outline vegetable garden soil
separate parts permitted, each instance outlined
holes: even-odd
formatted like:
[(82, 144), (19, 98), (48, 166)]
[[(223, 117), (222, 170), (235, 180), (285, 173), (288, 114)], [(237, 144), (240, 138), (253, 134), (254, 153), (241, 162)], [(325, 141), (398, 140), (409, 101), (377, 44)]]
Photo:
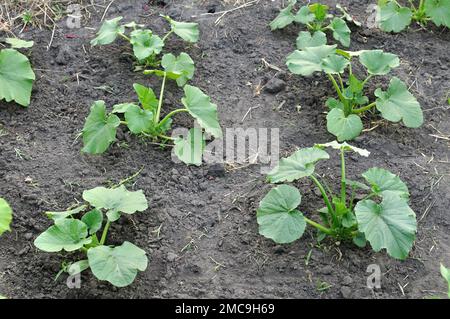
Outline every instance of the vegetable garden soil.
[[(350, 155), (347, 163), (349, 178), (354, 179), (370, 167), (378, 166), (399, 174), (411, 190), (412, 206), (418, 218), (418, 234), (414, 248), (406, 261), (393, 260), (385, 252), (373, 253), (370, 248), (360, 249), (350, 243), (336, 243), (328, 239), (318, 246), (311, 228), (300, 241), (282, 247), (259, 235), (255, 211), (259, 202), (272, 186), (267, 184), (260, 165), (249, 164), (188, 166), (172, 162), (169, 148), (162, 149), (124, 131), (119, 132), (117, 143), (103, 156), (82, 155), (79, 134), (92, 102), (101, 98), (110, 106), (116, 103), (134, 100), (133, 83), (147, 84), (159, 90), (160, 80), (133, 72), (131, 56), (126, 42), (91, 48), (89, 44), (99, 26), (107, 2), (97, 1), (104, 7), (90, 7), (91, 16), (85, 15), (80, 29), (68, 29), (64, 20), (59, 23), (48, 51), (52, 30), (26, 29), (23, 37), (36, 41), (30, 57), (37, 76), (30, 107), (25, 109), (11, 103), (0, 102), (0, 193), (11, 205), (15, 213), (11, 231), (0, 239), (0, 293), (13, 298), (368, 298), (420, 298), (443, 294), (446, 286), (439, 273), (439, 262), (450, 265), (450, 174), (449, 152), (450, 120), (446, 96), (450, 89), (450, 32), (430, 25), (428, 32), (415, 26), (399, 34), (387, 34), (376, 29), (352, 27), (351, 50), (380, 49), (397, 54), (402, 63), (393, 73), (408, 83), (424, 109), (425, 123), (420, 129), (408, 129), (399, 124), (387, 123), (375, 115), (367, 115), (365, 132), (351, 144), (372, 151), (369, 159)], [(179, 21), (198, 21), (201, 32), (200, 43), (185, 48), (185, 43), (174, 37), (167, 42), (170, 49), (188, 52), (196, 62), (197, 71), (193, 81), (218, 104), (220, 122), (223, 128), (279, 128), (281, 156), (286, 156), (297, 148), (333, 140), (325, 125), (325, 101), (332, 91), (329, 81), (321, 74), (306, 78), (286, 73), (285, 58), (294, 48), (299, 25), (271, 33), (268, 23), (277, 15), (282, 1), (263, 0), (221, 16), (218, 12), (240, 6), (239, 1), (125, 1), (117, 0), (108, 9), (106, 19), (122, 15), (125, 21), (138, 20), (160, 34), (169, 27), (158, 13), (168, 14)], [(40, 252), (33, 245), (34, 239), (52, 223), (42, 213), (49, 210), (63, 210), (80, 200), (83, 190), (120, 181), (143, 168), (129, 189), (143, 189), (151, 204), (147, 211), (119, 221), (110, 231), (109, 243), (119, 243), (127, 239), (146, 250), (150, 259), (149, 267), (129, 287), (118, 289), (105, 282), (98, 282), (88, 270), (81, 275), (81, 289), (68, 289), (65, 275), (54, 281), (64, 256)], [(308, 180), (296, 183), (304, 196), (300, 209), (308, 216), (318, 207), (310, 204), (321, 202)], [(318, 172), (324, 173), (330, 185), (339, 186), (339, 159), (335, 156), (319, 165)], [(370, 14), (366, 11), (372, 1), (341, 1), (355, 18), (365, 23)], [(367, 289), (367, 267), (373, 263), (381, 267), (381, 288)], [(182, 91), (170, 82), (165, 102), (171, 108), (179, 101)], [(181, 115), (175, 119), (175, 126), (192, 126), (189, 116)], [(378, 81), (385, 88), (388, 82), (379, 78), (371, 83), (371, 93)], [(267, 66), (262, 59), (281, 68), (281, 73)], [(69, 254), (65, 260), (75, 260)]]

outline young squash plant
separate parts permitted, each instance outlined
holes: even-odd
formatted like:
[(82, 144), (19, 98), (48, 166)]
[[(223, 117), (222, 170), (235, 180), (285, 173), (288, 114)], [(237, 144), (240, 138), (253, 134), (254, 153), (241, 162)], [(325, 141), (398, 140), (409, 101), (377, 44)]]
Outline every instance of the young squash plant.
[[(179, 22), (172, 19), (168, 16), (161, 16), (169, 22), (171, 27), (170, 31), (161, 38), (150, 29), (145, 29), (144, 26), (133, 22), (122, 24), (121, 21), (124, 17), (118, 17), (105, 21), (98, 32), (96, 37), (91, 42), (92, 46), (112, 44), (119, 36), (130, 43), (133, 49), (133, 53), (139, 65), (146, 67), (157, 67), (161, 64), (158, 58), (164, 48), (165, 42), (172, 34), (175, 34), (185, 41), (192, 43), (196, 43), (199, 38), (199, 31), (197, 23), (185, 22)], [(128, 35), (126, 30), (131, 30)]]
[(450, 269), (445, 267), (442, 263), (440, 266), (440, 271), (442, 276), (446, 281), (448, 285), (448, 298), (450, 298)]
[(10, 206), (6, 200), (0, 197), (0, 235), (7, 231), (10, 231), (10, 226), (12, 219), (12, 210)]
[[(386, 91), (380, 88), (375, 89), (376, 101), (370, 102), (364, 91), (369, 80), (376, 76), (386, 75), (394, 68), (399, 66), (399, 58), (394, 54), (384, 52), (380, 50), (366, 50), (354, 52), (337, 49), (335, 45), (320, 45), (294, 51), (287, 59), (286, 65), (292, 73), (304, 76), (308, 76), (316, 72), (322, 72), (326, 74), (335, 89), (338, 99), (330, 98), (326, 101), (329, 111), (327, 118), (327, 128), (329, 132), (337, 137), (338, 141), (351, 140), (359, 136), (364, 127), (360, 116), (366, 112), (376, 108), (384, 119), (393, 122), (402, 121), (405, 126), (411, 128), (419, 128), (423, 123), (423, 114), (420, 104), (409, 91), (406, 84), (397, 77), (392, 77)], [(358, 61), (366, 69), (366, 73), (362, 79), (353, 72), (352, 64), (357, 56)], [(346, 81), (343, 80), (346, 72)]]
[(19, 105), (26, 107), (30, 104), (31, 95), (33, 83), (35, 79), (35, 75), (31, 67), (29, 59), (24, 55), (15, 49), (29, 48), (34, 45), (34, 41), (26, 41), (15, 38), (7, 38), (1, 41), (6, 43), (11, 47), (9, 48), (0, 50), (0, 100), (4, 100), (7, 102), (15, 101)]
[[(145, 251), (131, 243), (126, 241), (121, 246), (111, 246), (106, 243), (107, 236), (111, 224), (119, 219), (122, 214), (132, 214), (145, 211), (148, 207), (146, 198), (142, 191), (129, 191), (122, 185), (115, 188), (98, 187), (83, 192), (83, 198), (86, 203), (63, 212), (46, 212), (47, 217), (53, 220), (54, 224), (35, 239), (34, 244), (40, 250), (53, 253), (62, 251), (71, 252), (79, 251), (86, 254), (87, 258), (65, 265), (62, 270), (73, 276), (90, 268), (95, 277), (102, 281), (107, 281), (117, 287), (124, 287), (129, 285), (133, 282), (139, 271), (144, 271), (147, 267), (148, 262)], [(75, 217), (82, 214), (81, 218)], [(101, 236), (96, 235), (101, 231)]]
[[(350, 151), (366, 157), (370, 152), (352, 146), (346, 143), (341, 144), (335, 141), (327, 144), (319, 144), (313, 147), (298, 150), (292, 155), (281, 160), (278, 166), (268, 173), (268, 181), (272, 183), (292, 182), (305, 177), (310, 178), (319, 190), (326, 206), (318, 211), (321, 222), (308, 218), (298, 208), (301, 202), (301, 195), (298, 189), (287, 184), (283, 184), (272, 189), (262, 200), (257, 211), (257, 219), (260, 234), (280, 244), (293, 242), (303, 236), (307, 223), (318, 230), (318, 239), (322, 240), (328, 236), (340, 241), (353, 241), (358, 247), (364, 247), (367, 240), (371, 245), (373, 250), (377, 252), (384, 248), (390, 256), (399, 259), (405, 259), (412, 247), (415, 237), (417, 225), (415, 212), (408, 206), (409, 192), (405, 183), (401, 181), (399, 177), (382, 168), (372, 168), (362, 174), (366, 183), (349, 180), (346, 176), (345, 154)], [(329, 155), (324, 149), (328, 147), (339, 150), (341, 161), (341, 171), (340, 192), (336, 195), (321, 181), (319, 175), (315, 173), (315, 164), (321, 160), (329, 159)], [(356, 189), (368, 192), (366, 196), (355, 204)]]
[(296, 13), (294, 8), (298, 0), (291, 0), (286, 8), (282, 9), (279, 14), (270, 24), (271, 30), (281, 29), (293, 23), (297, 23), (305, 25), (309, 31), (301, 31), (296, 41), (298, 49), (302, 49), (310, 46), (314, 46), (326, 44), (327, 40), (325, 32), (331, 31), (334, 39), (346, 47), (350, 47), (350, 37), (351, 31), (347, 25), (346, 21), (355, 23), (357, 25), (361, 25), (353, 19), (341, 6), (336, 6), (342, 13), (342, 17), (336, 17), (328, 13), (329, 6), (318, 3), (302, 6)]
[(420, 0), (417, 6), (414, 5), (413, 1), (408, 0), (409, 6), (402, 6), (397, 0), (379, 0), (377, 9), (378, 11), (378, 20), (380, 28), (384, 31), (398, 33), (405, 29), (414, 21), (425, 27), (430, 20), (437, 26), (443, 25), (450, 29), (450, 0)]

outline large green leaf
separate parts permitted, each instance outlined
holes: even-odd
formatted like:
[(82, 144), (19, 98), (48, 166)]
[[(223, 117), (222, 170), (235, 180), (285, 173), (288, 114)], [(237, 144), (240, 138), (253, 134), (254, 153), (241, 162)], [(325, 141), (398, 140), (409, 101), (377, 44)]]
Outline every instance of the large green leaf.
[(117, 213), (133, 214), (138, 211), (143, 212), (149, 207), (145, 196), (142, 190), (136, 191), (128, 191), (122, 184), (120, 187), (111, 189), (103, 187), (98, 187), (83, 192), (83, 199), (88, 202), (94, 207), (98, 209), (104, 209), (108, 210), (108, 219), (111, 216), (117, 216)]
[(324, 45), (327, 43), (327, 39), (325, 33), (321, 31), (316, 31), (311, 37), (311, 33), (307, 31), (301, 31), (298, 36), (296, 42), (297, 48), (300, 50), (304, 49), (307, 47), (314, 47)]
[(152, 89), (137, 83), (134, 83), (133, 86), (134, 89), (142, 106), (145, 110), (149, 110), (153, 112), (155, 112), (157, 109), (159, 102), (159, 101), (154, 92)]
[(14, 100), (18, 104), (26, 107), (30, 104), (31, 94), (33, 83), (35, 79), (35, 75), (32, 69), (29, 61), (27, 57), (14, 49), (4, 49), (0, 51), (0, 100), (4, 99), (9, 102)]
[(99, 45), (105, 45), (114, 42), (118, 35), (125, 32), (125, 26), (121, 26), (120, 23), (123, 17), (117, 17), (110, 20), (106, 20), (101, 27), (97, 34), (97, 37), (90, 41), (92, 46)]
[(90, 268), (94, 275), (100, 280), (108, 281), (115, 286), (120, 287), (124, 287), (129, 285), (134, 281), (138, 271), (143, 271), (147, 268), (148, 260), (146, 256), (146, 252), (133, 244), (126, 241), (122, 245), (117, 247), (99, 246), (88, 250), (87, 254)]
[(412, 247), (415, 237), (417, 226), (416, 218), (415, 214), (409, 206), (406, 200), (391, 192), (386, 192), (383, 197), (383, 201), (379, 204), (371, 200), (364, 200), (357, 203), (355, 210), (358, 223), (359, 231), (364, 233), (365, 237), (370, 243), (373, 249), (377, 252), (386, 247), (388, 254), (397, 259), (405, 259)]
[(330, 29), (333, 30), (333, 35), (334, 39), (340, 42), (343, 46), (348, 47), (350, 46), (350, 37), (351, 31), (344, 20), (341, 18), (335, 17), (331, 22), (329, 26)]
[(311, 47), (307, 47), (301, 51), (297, 50), (288, 56), (286, 64), (291, 72), (295, 74), (299, 74), (305, 76), (310, 75), (317, 71), (322, 71), (322, 60), (336, 51), (336, 45), (320, 45), (322, 46)]
[(446, 268), (445, 266), (441, 264), (440, 266), (440, 270), (441, 274), (446, 281), (447, 281), (448, 289), (448, 296), (450, 299), (450, 269)]
[(294, 154), (286, 158), (282, 158), (279, 164), (272, 171), (268, 173), (268, 180), (272, 183), (287, 182), (291, 182), (298, 179), (312, 175), (314, 173), (315, 165), (319, 160), (329, 159), (328, 153), (316, 147), (298, 149)]
[(82, 150), (84, 152), (92, 154), (99, 154), (106, 151), (112, 142), (114, 142), (116, 138), (116, 130), (120, 123), (120, 119), (114, 114), (106, 115), (106, 109), (105, 102), (100, 100), (95, 102), (92, 106), (89, 116), (87, 118), (84, 126), (82, 132), (84, 146)]
[(334, 74), (342, 73), (347, 67), (350, 63), (350, 61), (342, 56), (340, 55), (334, 54), (330, 54), (330, 55), (323, 59), (322, 62), (322, 70), (327, 73)]
[(174, 33), (184, 40), (191, 43), (195, 43), (199, 40), (199, 36), (200, 32), (199, 31), (198, 25), (197, 23), (187, 22), (178, 22), (174, 20), (167, 16), (165, 16), (166, 20), (171, 24), (171, 27)]
[(130, 105), (125, 113), (125, 118), (128, 127), (132, 133), (137, 134), (147, 131), (151, 129), (153, 125), (153, 115), (152, 111), (142, 109), (138, 106), (134, 105)]
[(6, 231), (10, 231), (10, 224), (12, 220), (12, 210), (8, 203), (7, 203), (5, 199), (1, 198), (0, 199), (0, 235), (1, 235)]
[(383, 5), (379, 9), (379, 15), (378, 19), (379, 21), (380, 27), (383, 31), (390, 32), (399, 32), (406, 28), (411, 22), (412, 12), (409, 8), (405, 7), (401, 7), (394, 1), (390, 1)]
[(450, 28), (450, 0), (425, 0), (424, 7), (426, 13), (437, 26), (443, 25)]
[(409, 198), (409, 192), (408, 188), (404, 182), (396, 175), (384, 169), (380, 168), (372, 168), (362, 174), (365, 179), (371, 186), (373, 192), (382, 196), (387, 192), (392, 193), (396, 193), (400, 197), (405, 198)]
[(315, 19), (315, 15), (312, 13), (311, 12), (308, 6), (302, 6), (297, 13), (294, 18), (294, 21), (298, 23), (305, 24), (307, 24), (314, 21)]
[(81, 219), (81, 221), (85, 223), (88, 226), (89, 234), (94, 234), (101, 229), (103, 221), (103, 213), (97, 209), (93, 209), (85, 214)]
[(259, 225), (259, 233), (264, 236), (273, 240), (277, 243), (290, 243), (296, 240), (302, 236), (306, 227), (306, 223), (303, 214), (296, 209), (301, 201), (301, 196), (298, 190), (294, 187), (287, 185), (281, 185), (275, 188), (274, 188), (263, 198), (257, 211), (257, 221)]
[(89, 238), (85, 238), (88, 236), (88, 228), (86, 224), (79, 220), (75, 219), (62, 219), (55, 221), (55, 225), (53, 225), (35, 239), (34, 244), (38, 249), (48, 252), (58, 252), (62, 250), (68, 251), (68, 252), (77, 250), (90, 243), (93, 239)]
[(165, 70), (167, 72), (178, 75), (176, 81), (179, 87), (183, 87), (187, 82), (189, 80), (193, 77), (195, 69), (194, 62), (188, 54), (183, 52), (177, 57), (170, 53), (163, 56), (161, 63)]
[(327, 114), (327, 129), (329, 132), (337, 137), (338, 141), (342, 141), (351, 140), (359, 136), (363, 128), (363, 124), (360, 117), (354, 114), (350, 114), (349, 116), (345, 116), (344, 111), (338, 108), (334, 108)]
[(58, 212), (50, 212), (52, 211), (45, 212), (45, 215), (49, 218), (55, 221), (59, 220), (64, 219), (70, 216), (75, 215), (85, 210), (87, 206), (86, 205), (82, 205), (80, 206), (66, 211)]
[(365, 149), (362, 149), (351, 145), (345, 142), (341, 143), (340, 143), (336, 141), (332, 141), (324, 144), (317, 144), (314, 146), (321, 148), (331, 147), (331, 148), (339, 150), (350, 151), (354, 152), (360, 155), (361, 156), (368, 157), (371, 153)]
[(368, 73), (375, 75), (384, 75), (390, 73), (391, 69), (399, 66), (400, 62), (398, 57), (394, 54), (390, 53), (386, 53), (381, 50), (365, 50), (360, 54), (359, 59), (361, 63), (367, 68)]
[(130, 37), (130, 43), (132, 44), (135, 57), (139, 60), (143, 60), (153, 55), (157, 55), (161, 52), (164, 45), (163, 40), (159, 36), (152, 34), (152, 30), (143, 30), (139, 29), (131, 32)]
[(217, 109), (217, 105), (212, 103), (210, 97), (203, 93), (199, 88), (185, 84), (184, 89), (185, 96), (182, 99), (183, 105), (187, 108), (189, 112), (198, 122), (201, 127), (205, 129), (206, 132), (211, 134), (215, 137), (218, 138), (222, 137), (222, 130), (218, 121)]
[(396, 77), (391, 78), (387, 92), (379, 88), (373, 93), (378, 97), (376, 101), (376, 107), (381, 113), (382, 117), (389, 121), (396, 122), (402, 120), (405, 126), (412, 128), (420, 127), (423, 123), (423, 113), (420, 105), (416, 99), (408, 90), (406, 84)]
[(175, 139), (174, 144), (174, 153), (180, 160), (186, 164), (191, 164), (199, 166), (202, 162), (202, 157), (205, 146), (205, 139), (201, 129), (197, 128), (192, 128), (188, 133), (188, 135), (184, 138), (179, 138)]
[(292, 13), (292, 9), (296, 1), (290, 1), (289, 5), (285, 8), (281, 10), (280, 11), (276, 18), (270, 23), (270, 26), (271, 30), (281, 29), (285, 27), (293, 22), (295, 18), (294, 14)]

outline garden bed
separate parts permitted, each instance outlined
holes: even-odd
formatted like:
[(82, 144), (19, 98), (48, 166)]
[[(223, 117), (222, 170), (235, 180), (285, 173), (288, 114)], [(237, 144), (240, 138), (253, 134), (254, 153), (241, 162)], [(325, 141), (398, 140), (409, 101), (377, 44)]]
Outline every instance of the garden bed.
[[(407, 83), (424, 110), (425, 123), (420, 129), (409, 129), (399, 124), (386, 124), (379, 116), (366, 117), (366, 132), (351, 143), (372, 152), (369, 158), (349, 157), (350, 178), (354, 179), (370, 167), (382, 167), (400, 175), (411, 191), (411, 206), (417, 215), (418, 233), (414, 248), (406, 261), (397, 261), (384, 254), (329, 240), (318, 245), (310, 229), (301, 241), (281, 246), (259, 235), (255, 214), (258, 203), (270, 188), (258, 164), (186, 166), (172, 162), (169, 148), (164, 149), (120, 131), (115, 144), (102, 156), (82, 155), (79, 135), (92, 102), (101, 99), (110, 105), (135, 99), (131, 83), (147, 84), (159, 91), (160, 80), (133, 72), (129, 46), (120, 41), (108, 46), (90, 47), (89, 42), (94, 36), (109, 2), (96, 1), (100, 4), (85, 11), (80, 29), (68, 29), (64, 18), (58, 22), (54, 34), (51, 28), (25, 28), (23, 36), (36, 42), (29, 57), (37, 76), (30, 107), (26, 109), (12, 103), (0, 102), (0, 195), (9, 201), (15, 213), (11, 231), (0, 239), (0, 293), (13, 298), (348, 298), (420, 298), (442, 294), (446, 285), (439, 273), (439, 262), (450, 265), (449, 162), (450, 126), (447, 96), (450, 91), (450, 32), (431, 26), (427, 31), (415, 26), (400, 34), (390, 34), (364, 26), (369, 14), (366, 10), (373, 1), (340, 1), (363, 26), (352, 28), (352, 51), (379, 48), (399, 55), (402, 64), (392, 72)], [(206, 92), (218, 106), (220, 122), (223, 128), (279, 128), (281, 154), (287, 155), (297, 148), (333, 140), (325, 125), (325, 102), (332, 88), (324, 76), (318, 74), (307, 78), (289, 74), (285, 65), (286, 56), (294, 50), (298, 29), (293, 27), (271, 33), (268, 23), (277, 15), (282, 1), (263, 0), (225, 14), (219, 12), (239, 7), (245, 1), (172, 1), (116, 0), (107, 10), (105, 19), (123, 15), (125, 21), (135, 20), (160, 33), (167, 30), (167, 23), (158, 14), (165, 13), (178, 20), (199, 22), (201, 34), (199, 43), (185, 48), (198, 67), (192, 83)], [(83, 190), (119, 181), (142, 170), (128, 188), (142, 189), (149, 200), (149, 210), (125, 219), (111, 228), (110, 242), (131, 241), (146, 251), (150, 259), (148, 267), (131, 286), (119, 289), (94, 278), (90, 272), (82, 273), (81, 289), (68, 289), (64, 276), (54, 281), (63, 257), (40, 252), (33, 245), (33, 240), (51, 224), (42, 212), (63, 210), (80, 200)], [(367, 267), (372, 264), (380, 265), (382, 273), (381, 289), (367, 289)], [(320, 165), (328, 180), (338, 181), (339, 158), (334, 157)], [(299, 183), (304, 197), (302, 208), (306, 211), (321, 208), (310, 206), (307, 199), (317, 197), (308, 183)], [(183, 51), (185, 43), (174, 38), (168, 45), (175, 52)], [(176, 105), (182, 93), (166, 94), (167, 105)], [(180, 116), (174, 125), (191, 127), (191, 118)], [(388, 83), (377, 80), (384, 88)], [(322, 1), (333, 6), (333, 1)]]

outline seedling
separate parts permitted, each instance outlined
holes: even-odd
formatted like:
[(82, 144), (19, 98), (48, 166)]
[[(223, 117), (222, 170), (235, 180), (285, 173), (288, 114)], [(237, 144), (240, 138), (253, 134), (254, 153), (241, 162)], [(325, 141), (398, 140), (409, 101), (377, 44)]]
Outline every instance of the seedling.
[[(71, 275), (76, 275), (89, 268), (97, 279), (110, 282), (113, 286), (122, 287), (130, 285), (137, 275), (138, 271), (145, 271), (148, 262), (145, 251), (131, 243), (126, 241), (121, 246), (112, 246), (106, 244), (107, 235), (111, 224), (119, 219), (122, 214), (132, 214), (145, 211), (148, 207), (146, 198), (142, 191), (129, 191), (122, 185), (116, 188), (109, 188), (99, 187), (83, 192), (83, 198), (86, 204), (61, 212), (46, 212), (47, 217), (54, 221), (54, 225), (49, 228), (35, 239), (34, 244), (38, 249), (47, 252), (59, 252), (63, 251), (70, 252), (80, 251), (86, 254), (87, 258), (65, 266), (62, 270)], [(103, 228), (100, 239), (96, 234)], [(81, 218), (74, 217), (83, 213)], [(103, 222), (106, 215), (106, 223)]]
[[(370, 155), (368, 151), (354, 147), (346, 143), (341, 144), (337, 141), (299, 150), (289, 157), (282, 159), (279, 164), (268, 175), (268, 181), (272, 183), (292, 182), (302, 178), (308, 177), (312, 180), (319, 190), (326, 206), (318, 211), (321, 222), (316, 221), (305, 216), (298, 208), (301, 202), (301, 196), (299, 190), (292, 186), (284, 184), (274, 188), (263, 198), (257, 211), (257, 218), (260, 234), (280, 244), (293, 242), (302, 236), (307, 224), (316, 228), (319, 242), (328, 236), (338, 241), (353, 241), (358, 247), (364, 247), (367, 240), (376, 252), (384, 248), (390, 256), (399, 259), (405, 259), (412, 247), (415, 237), (417, 225), (415, 213), (408, 205), (409, 193), (407, 186), (401, 181), (399, 177), (382, 168), (371, 168), (362, 175), (368, 184), (350, 180), (346, 176), (345, 153), (353, 152), (366, 157)], [(335, 194), (325, 185), (320, 180), (319, 175), (315, 174), (315, 166), (318, 161), (329, 159), (329, 154), (324, 150), (328, 147), (339, 150), (341, 161), (341, 177), (340, 194)], [(364, 198), (355, 204), (355, 198), (356, 190), (362, 190), (368, 193)], [(351, 196), (346, 196), (349, 187)]]
[[(118, 17), (104, 22), (96, 36), (91, 42), (91, 46), (112, 44), (118, 37), (123, 38), (132, 45), (134, 55), (139, 64), (148, 67), (158, 67), (160, 63), (158, 57), (164, 48), (165, 42), (172, 34), (175, 34), (184, 40), (190, 43), (194, 43), (198, 41), (199, 37), (198, 23), (180, 22), (176, 21), (167, 16), (162, 16), (171, 24), (171, 30), (165, 36), (161, 37), (155, 34), (149, 29), (144, 29), (144, 26), (134, 22), (130, 22), (125, 24), (121, 24), (122, 17)], [(131, 30), (127, 36), (127, 30)]]
[[(423, 115), (421, 107), (417, 100), (409, 91), (406, 84), (397, 77), (392, 77), (388, 88), (385, 92), (380, 88), (375, 89), (374, 95), (378, 98), (374, 102), (369, 102), (369, 98), (364, 94), (365, 87), (369, 80), (376, 76), (386, 75), (394, 68), (399, 66), (399, 58), (394, 54), (386, 53), (381, 50), (366, 50), (354, 52), (336, 49), (336, 45), (321, 45), (294, 51), (287, 59), (287, 66), (292, 73), (307, 76), (319, 71), (324, 72), (328, 77), (337, 93), (338, 99), (330, 98), (326, 101), (329, 111), (327, 118), (327, 128), (329, 132), (336, 136), (339, 141), (351, 140), (360, 135), (363, 128), (361, 116), (366, 112), (376, 108), (384, 119), (393, 122), (402, 121), (405, 126), (411, 128), (420, 127), (423, 123)], [(352, 64), (354, 57), (358, 57), (360, 63), (366, 70), (366, 74), (362, 80), (353, 72)], [(347, 77), (344, 83), (344, 75), (347, 71)]]
[[(171, 128), (173, 116), (179, 113), (188, 113), (197, 120), (198, 124), (208, 133), (217, 138), (222, 137), (222, 131), (218, 121), (217, 106), (211, 102), (210, 97), (205, 94), (198, 88), (185, 83), (194, 76), (195, 64), (188, 54), (182, 53), (177, 57), (171, 53), (163, 55), (161, 64), (164, 70), (146, 70), (145, 74), (155, 74), (163, 78), (159, 100), (152, 89), (139, 84), (134, 84), (139, 102), (133, 103), (124, 103), (113, 106), (112, 113), (107, 113), (104, 101), (96, 101), (92, 106), (83, 129), (83, 139), (84, 145), (83, 152), (94, 154), (104, 153), (115, 139), (117, 127), (122, 124), (127, 126), (132, 133), (149, 137), (156, 141), (173, 142), (175, 147), (174, 151), (181, 161), (187, 164), (201, 165), (202, 157), (205, 146), (205, 135), (202, 129), (198, 128), (191, 129), (185, 138), (173, 138), (166, 135)], [(181, 101), (184, 107), (173, 110), (162, 116), (162, 110), (167, 79), (173, 80), (184, 89), (184, 96)], [(116, 114), (123, 114), (124, 120), (120, 119)]]
[(327, 43), (326, 32), (328, 31), (332, 32), (333, 38), (341, 43), (344, 47), (349, 47), (350, 43), (350, 37), (351, 31), (347, 25), (346, 21), (355, 23), (357, 25), (361, 24), (355, 21), (340, 5), (335, 6), (342, 12), (342, 17), (336, 17), (328, 13), (329, 7), (320, 3), (316, 3), (300, 7), (298, 11), (294, 13), (294, 7), (298, 0), (291, 0), (286, 8), (282, 9), (279, 14), (270, 24), (271, 30), (281, 29), (295, 22), (306, 26), (309, 31), (301, 31), (297, 39), (297, 49), (303, 49), (310, 46), (323, 45)]
[(7, 201), (4, 199), (0, 197), (0, 235), (7, 231), (10, 231), (10, 224), (12, 220), (12, 210)]
[(448, 285), (448, 298), (450, 298), (450, 269), (446, 268), (445, 266), (441, 264), (440, 268), (441, 274), (446, 281)]
[(28, 58), (24, 55), (16, 50), (22, 48), (29, 48), (33, 46), (33, 41), (26, 41), (14, 38), (7, 38), (1, 41), (7, 43), (11, 47), (8, 49), (4, 49), (0, 50), (0, 100), (4, 99), (8, 102), (14, 101), (20, 105), (27, 107), (30, 103), (31, 94), (33, 83), (35, 79), (35, 75), (32, 69)]
[(450, 0), (420, 0), (419, 4), (416, 8), (412, 0), (408, 0), (410, 7), (403, 7), (397, 0), (379, 0), (377, 10), (379, 26), (383, 31), (396, 33), (405, 29), (414, 21), (424, 27), (425, 27), (430, 20), (437, 26), (441, 26), (442, 25), (450, 28)]

